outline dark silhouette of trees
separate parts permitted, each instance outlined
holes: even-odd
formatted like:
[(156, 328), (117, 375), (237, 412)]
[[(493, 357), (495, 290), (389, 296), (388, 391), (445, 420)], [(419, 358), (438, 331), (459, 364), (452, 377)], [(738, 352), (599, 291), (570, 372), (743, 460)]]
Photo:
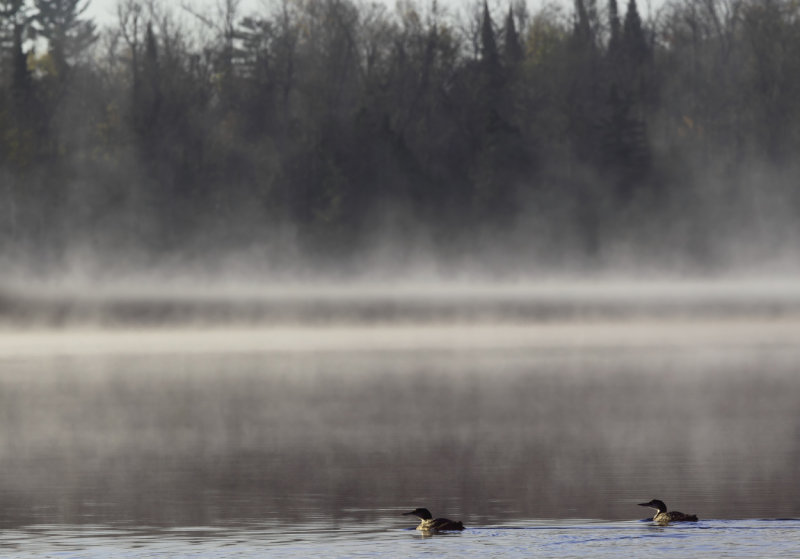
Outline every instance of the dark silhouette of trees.
[(621, 55), (620, 51), (621, 47), (622, 35), (617, 0), (609, 0), (608, 4), (609, 24), (609, 35), (607, 51), (609, 59), (618, 61)]
[(800, 80), (796, 79), (800, 64), (800, 39), (798, 35), (800, 25), (796, 18), (797, 7), (775, 0), (765, 0), (764, 2), (747, 4), (743, 9), (742, 20), (743, 39), (747, 45), (751, 58), (746, 79), (749, 83), (750, 106), (757, 109), (753, 119), (754, 125), (753, 134), (758, 138), (757, 143), (767, 158), (777, 164), (784, 164), (797, 153), (798, 141), (796, 121), (798, 116), (797, 98), (800, 93)]
[(138, 139), (144, 165), (155, 162), (159, 152), (158, 143), (161, 132), (160, 114), (163, 102), (163, 98), (159, 60), (159, 50), (152, 23), (148, 23), (145, 28), (144, 41), (144, 48), (140, 64), (138, 60), (133, 70), (133, 104), (132, 109), (133, 129)]
[[(712, 215), (728, 224), (728, 230), (773, 206), (794, 218), (800, 206), (795, 155), (800, 143), (800, 6), (788, 0), (678, 0), (662, 8), (657, 19), (644, 19), (636, 0), (577, 0), (567, 15), (551, 7), (529, 15), (524, 3), (475, 1), (465, 19), (435, 2), (400, 1), (396, 9), (352, 0), (275, 0), (260, 12), (241, 14), (237, 0), (226, 0), (213, 15), (181, 9), (182, 20), (168, 6), (142, 0), (119, 0), (117, 23), (99, 33), (86, 15), (86, 0), (0, 0), (0, 246), (25, 246), (50, 259), (67, 253), (70, 243), (134, 246), (154, 255), (279, 245), (288, 237), (295, 249), (333, 263), (366, 247), (386, 221), (418, 224), (438, 247), (467, 245), (479, 238), (494, 238), (511, 247), (547, 255), (549, 243), (599, 261), (609, 247), (633, 234), (642, 245), (653, 242), (657, 228), (674, 227), (689, 253), (708, 263), (715, 240), (702, 224)], [(754, 174), (776, 180), (752, 181)]]
[(52, 58), (55, 77), (60, 86), (64, 86), (69, 77), (70, 70), (77, 60), (96, 39), (95, 25), (90, 21), (82, 18), (88, 6), (86, 0), (34, 0), (35, 15), (33, 17), (33, 24), (37, 34), (46, 39), (49, 47), (49, 53)]
[(24, 46), (25, 21), (20, 0), (15, 0), (9, 10), (3, 14), (6, 19), (5, 31), (9, 34), (4, 68), (9, 76), (7, 102), (7, 113), (9, 117), (9, 127), (6, 137), (9, 163), (20, 171), (31, 168), (35, 160), (35, 144), (39, 129), (37, 97), (32, 74), (27, 63), (28, 54)]
[(4, 0), (0, 5), (0, 73), (3, 78), (4, 94), (1, 107), (8, 120), (8, 125), (4, 148), (0, 153), (4, 153), (9, 163), (20, 170), (33, 164), (35, 136), (37, 131), (36, 118), (36, 93), (32, 74), (27, 63), (28, 53), (24, 44), (31, 17), (29, 7), (21, 0)]
[(601, 125), (603, 131), (602, 164), (615, 192), (617, 204), (626, 204), (640, 191), (646, 187), (650, 179), (649, 173), (651, 164), (650, 147), (646, 128), (647, 112), (650, 107), (652, 74), (650, 48), (638, 11), (636, 0), (629, 0), (623, 24), (620, 32), (615, 3), (610, 5), (609, 11), (611, 32), (606, 57), (609, 77), (605, 116)]
[(576, 157), (584, 163), (591, 163), (598, 156), (598, 142), (597, 121), (601, 114), (602, 100), (600, 54), (597, 38), (586, 8), (584, 0), (576, 0), (576, 10), (574, 24), (568, 39), (567, 50), (568, 58), (565, 71), (567, 75), (566, 110), (571, 143)]
[(504, 60), (507, 67), (512, 68), (522, 62), (524, 58), (524, 53), (518, 32), (516, 28), (515, 17), (512, 6), (510, 8), (505, 22), (504, 35)]

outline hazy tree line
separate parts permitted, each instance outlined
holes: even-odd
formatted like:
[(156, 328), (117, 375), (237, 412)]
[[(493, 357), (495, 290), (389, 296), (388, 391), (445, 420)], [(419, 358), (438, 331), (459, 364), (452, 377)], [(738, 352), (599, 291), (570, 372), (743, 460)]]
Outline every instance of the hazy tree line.
[(116, 23), (100, 30), (86, 17), (82, 0), (0, 0), (0, 242), (5, 256), (60, 259), (77, 245), (104, 253), (135, 250), (152, 256), (247, 248), (264, 257), (291, 254), (281, 246), (318, 258), (342, 259), (391, 238), (398, 246), (422, 236), (434, 252), (489, 245), (503, 247), (516, 258), (556, 264), (566, 256), (601, 261), (612, 246), (644, 256), (665, 251), (702, 263), (725, 259), (727, 245), (756, 253), (798, 240), (800, 205), (800, 4), (792, 0), (675, 0), (643, 20), (635, 0), (577, 0), (571, 12), (547, 6), (534, 13), (521, 0), (476, 2), (455, 14), (431, 2), (399, 1), (395, 10), (359, 0), (276, 0), (264, 14), (241, 14), (236, 0), (225, 0), (212, 10), (140, 0), (120, 0)]

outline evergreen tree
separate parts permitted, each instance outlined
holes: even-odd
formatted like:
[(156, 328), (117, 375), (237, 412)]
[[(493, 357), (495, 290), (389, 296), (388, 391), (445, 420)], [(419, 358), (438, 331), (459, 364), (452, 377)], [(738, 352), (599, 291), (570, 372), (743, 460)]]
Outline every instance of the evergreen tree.
[(800, 23), (790, 18), (787, 6), (777, 0), (766, 0), (746, 7), (743, 13), (743, 35), (749, 46), (749, 61), (744, 94), (750, 97), (748, 105), (753, 117), (747, 119), (752, 127), (752, 133), (759, 139), (758, 143), (765, 156), (776, 165), (782, 166), (795, 157), (800, 143), (800, 128), (797, 121), (800, 116), (800, 81), (798, 77), (800, 49)]
[[(501, 61), (488, 3), (484, 1), (481, 31), (481, 58), (479, 68), (480, 78), (476, 83), (476, 104), (470, 115), (474, 153), (470, 172), (473, 189), (471, 204), (476, 219), (494, 226), (511, 226), (515, 212), (515, 200), (519, 180), (528, 167), (526, 153), (519, 128), (514, 124), (516, 109), (511, 89), (512, 81), (509, 70)], [(514, 55), (506, 34), (505, 59), (509, 55), (522, 59), (521, 49)], [(511, 41), (517, 41), (512, 16), (512, 23), (506, 28), (511, 30)]]
[(34, 91), (32, 77), (27, 60), (27, 54), (24, 50), (23, 43), (23, 35), (24, 29), (22, 25), (16, 25), (13, 32), (14, 38), (12, 52), (12, 74), (11, 87), (12, 99), (17, 110), (24, 115), (29, 115), (34, 99)]
[(486, 0), (483, 7), (483, 13), (481, 25), (481, 54), (480, 67), (481, 78), (478, 84), (478, 93), (480, 101), (485, 110), (496, 110), (503, 102), (502, 96), (505, 85), (505, 73), (498, 48), (494, 27)]
[(608, 8), (609, 10), (609, 33), (608, 54), (613, 63), (618, 62), (620, 54), (621, 42), (621, 34), (620, 23), (617, 0), (609, 0)]
[(82, 18), (88, 6), (88, 2), (84, 0), (34, 0), (36, 11), (33, 22), (38, 33), (48, 41), (48, 48), (53, 60), (57, 79), (63, 84), (67, 80), (70, 67), (75, 61), (97, 38), (94, 24), (90, 21)]
[(624, 207), (643, 186), (647, 180), (651, 161), (650, 150), (646, 136), (645, 124), (635, 111), (630, 98), (620, 94), (616, 85), (612, 84), (608, 100), (608, 117), (602, 122), (603, 140), (602, 152), (603, 156), (602, 165), (605, 176), (609, 179), (614, 189), (612, 193), (616, 205)]
[(499, 54), (494, 29), (489, 10), (487, 1), (485, 0), (483, 7), (483, 13), (481, 29), (481, 52), (482, 58), (487, 65), (492, 66), (499, 65)]
[(134, 128), (139, 136), (146, 161), (154, 162), (157, 145), (160, 134), (158, 130), (159, 124), (159, 115), (162, 103), (161, 75), (159, 64), (158, 44), (151, 22), (147, 23), (145, 34), (144, 51), (141, 64), (136, 73), (138, 78), (134, 83), (135, 90), (134, 95), (135, 104), (133, 108)]
[(644, 118), (645, 114), (653, 108), (655, 102), (653, 62), (652, 51), (638, 11), (636, 0), (629, 0), (628, 6), (623, 25), (620, 46), (620, 56), (615, 63), (618, 67), (616, 72), (617, 82), (621, 95), (629, 95), (641, 114), (640, 118)]
[(606, 62), (608, 73), (604, 82), (607, 93), (598, 127), (601, 131), (600, 168), (613, 187), (613, 199), (621, 206), (631, 201), (637, 190), (641, 189), (647, 181), (650, 167), (650, 149), (646, 133), (646, 113), (644, 108), (647, 80), (648, 47), (635, 0), (630, 0), (623, 25), (620, 31), (616, 0), (610, 0), (609, 5), (610, 34)]
[(637, 73), (646, 62), (649, 56), (649, 47), (638, 10), (636, 0), (629, 0), (622, 31), (622, 45), (623, 55), (631, 73)]
[(31, 84), (31, 76), (27, 64), (27, 55), (24, 51), (24, 44), (25, 34), (29, 31), (30, 15), (24, 0), (0, 0), (0, 86), (10, 87), (13, 97), (28, 92)]
[(508, 66), (514, 66), (523, 60), (524, 54), (516, 27), (513, 8), (509, 8), (509, 12), (506, 21), (504, 35), (505, 39), (504, 46), (504, 55), (505, 61)]
[(27, 25), (27, 7), (24, 0), (0, 0), (0, 54), (4, 59), (6, 53), (11, 50), (14, 39), (14, 32), (17, 27)]
[[(0, 79), (6, 78), (5, 82), (0, 81), (0, 123), (6, 116), (9, 129), (4, 133), (0, 127), (0, 160), (4, 159), (5, 152), (10, 163), (21, 172), (30, 170), (35, 161), (38, 142), (40, 112), (37, 105), (37, 93), (31, 70), (28, 65), (28, 54), (24, 49), (24, 35), (27, 29), (27, 24), (24, 6), (19, 0), (13, 0), (12, 5), (7, 4), (0, 14), (5, 20), (0, 23), (4, 35), (11, 34), (11, 41), (2, 41), (2, 66), (0, 66)], [(4, 112), (4, 100), (7, 100), (7, 108)], [(3, 95), (7, 90), (8, 96)]]
[(502, 64), (499, 50), (497, 44), (496, 36), (487, 1), (484, 1), (482, 21), (481, 24), (481, 69), (483, 76), (481, 87), (487, 89), (483, 92), (488, 95), (497, 95), (504, 86), (504, 71)]
[(582, 50), (587, 50), (594, 47), (595, 41), (594, 32), (592, 28), (590, 18), (584, 0), (575, 0), (575, 19), (572, 36), (572, 41), (574, 48)]
[(572, 33), (569, 37), (566, 64), (566, 99), (565, 114), (567, 119), (569, 138), (575, 154), (579, 160), (587, 163), (596, 160), (599, 146), (597, 121), (601, 114), (604, 101), (600, 87), (601, 80), (600, 57), (594, 32), (583, 0), (576, 0), (576, 18), (573, 25)]

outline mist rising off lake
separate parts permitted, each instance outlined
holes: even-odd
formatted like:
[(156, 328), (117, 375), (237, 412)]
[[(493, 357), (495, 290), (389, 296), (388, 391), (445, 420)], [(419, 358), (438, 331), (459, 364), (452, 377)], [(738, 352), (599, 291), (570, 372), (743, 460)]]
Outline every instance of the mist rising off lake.
[(333, 523), (397, 518), (398, 527), (407, 524), (398, 512), (421, 505), (473, 525), (536, 519), (637, 519), (647, 514), (635, 504), (656, 496), (675, 508), (707, 518), (778, 518), (798, 515), (797, 464), (800, 460), (800, 332), (792, 313), (742, 316), (595, 317), (591, 320), (374, 324), (301, 324), (223, 328), (7, 331), (0, 335), (0, 489), (3, 524), (128, 522), (150, 526), (202, 526), (233, 522), (264, 522), (278, 526), (318, 520)]

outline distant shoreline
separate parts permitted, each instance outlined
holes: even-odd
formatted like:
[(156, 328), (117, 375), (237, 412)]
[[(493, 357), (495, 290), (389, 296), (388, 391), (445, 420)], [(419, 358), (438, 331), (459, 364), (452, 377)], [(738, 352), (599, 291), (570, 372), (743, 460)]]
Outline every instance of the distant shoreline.
[(0, 328), (67, 328), (71, 327), (138, 328), (194, 326), (211, 327), (233, 326), (418, 325), (454, 325), (487, 324), (529, 325), (557, 323), (699, 320), (800, 319), (800, 290), (738, 289), (728, 287), (672, 288), (632, 285), (628, 287), (607, 288), (582, 285), (514, 287), (446, 286), (411, 288), (365, 286), (360, 287), (200, 291), (170, 289), (164, 292), (102, 291), (49, 291), (0, 288)]

